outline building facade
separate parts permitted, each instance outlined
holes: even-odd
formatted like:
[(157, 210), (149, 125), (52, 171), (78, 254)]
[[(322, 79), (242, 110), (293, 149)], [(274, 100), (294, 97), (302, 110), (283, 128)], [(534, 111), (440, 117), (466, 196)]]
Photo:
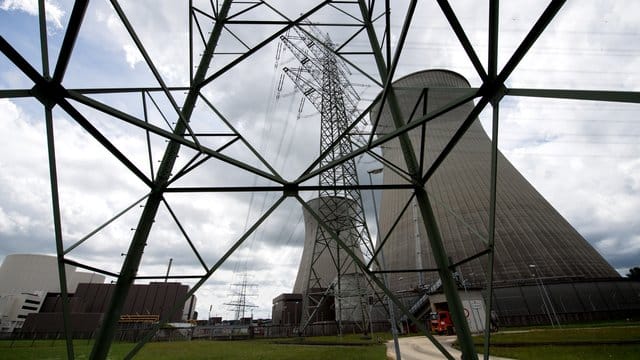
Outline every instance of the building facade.
[[(55, 256), (35, 254), (13, 254), (5, 257), (0, 267), (0, 333), (11, 333), (22, 328), (28, 315), (32, 313), (38, 313), (45, 302), (47, 294), (60, 294), (60, 285), (58, 273), (57, 260)], [(78, 271), (75, 266), (66, 265), (65, 269), (67, 277), (67, 288), (69, 293), (74, 293), (80, 283), (104, 283), (105, 276), (93, 273)]]
[(42, 291), (29, 292), (31, 293), (25, 292), (0, 295), (0, 333), (11, 333), (18, 329), (22, 328), (27, 317), (31, 313), (37, 313), (40, 309), (44, 301), (46, 293)]
[[(16, 254), (7, 256), (0, 267), (0, 332), (6, 335), (18, 333), (22, 336), (32, 336), (43, 337), (58, 336), (63, 332), (62, 303), (57, 268), (57, 259), (53, 256), (28, 254)], [(173, 282), (153, 282), (149, 284), (134, 284), (129, 292), (122, 310), (119, 326), (122, 332), (128, 332), (126, 338), (130, 339), (131, 329), (140, 329), (165, 317), (170, 322), (178, 323), (196, 319), (196, 296), (190, 296), (187, 300), (188, 286)], [(79, 271), (73, 266), (66, 265), (71, 327), (75, 337), (92, 337), (100, 325), (115, 288), (115, 284), (104, 284), (105, 276)]]

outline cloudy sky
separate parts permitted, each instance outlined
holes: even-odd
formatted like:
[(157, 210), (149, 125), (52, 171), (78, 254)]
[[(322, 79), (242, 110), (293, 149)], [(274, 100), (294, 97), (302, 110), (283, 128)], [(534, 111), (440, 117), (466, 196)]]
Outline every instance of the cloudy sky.
[[(640, 263), (640, 134), (637, 104), (630, 104), (507, 97), (501, 104), (500, 148), (515, 166), (621, 274)], [(286, 179), (293, 180), (317, 157), (319, 146), (319, 116), (308, 102), (298, 117), (300, 98), (287, 78), (278, 90), (283, 67), (298, 67), (290, 52), (279, 53), (276, 40), (205, 87), (202, 92), (233, 129), (200, 100), (190, 125), (196, 133), (239, 134)], [(640, 4), (636, 1), (593, 1), (568, 2), (507, 82), (507, 87), (640, 91)], [(12, 253), (55, 253), (43, 108), (35, 98), (0, 98), (0, 260)], [(144, 196), (148, 188), (59, 108), (53, 108), (64, 242), (67, 248)], [(234, 301), (235, 286), (247, 275), (255, 317), (270, 317), (271, 298), (292, 289), (304, 238), (300, 205), (288, 198), (197, 293), (200, 319), (209, 314), (230, 317), (226, 303)], [(109, 1), (95, 0), (90, 3), (63, 84), (68, 89), (137, 87), (159, 87), (153, 75)], [(211, 266), (278, 199), (278, 193), (171, 193), (165, 198), (207, 266)], [(187, 1), (120, 1), (121, 6), (167, 86), (189, 85), (189, 21)], [(435, 2), (420, 1), (395, 77), (423, 69), (446, 68), (462, 73), (474, 87), (482, 83)], [(204, 271), (166, 207), (160, 208), (146, 249), (139, 275), (163, 275), (171, 258), (173, 274), (198, 275)], [(148, 176), (157, 168), (167, 142), (151, 134), (148, 144), (145, 132), (73, 100), (69, 101)], [(118, 273), (142, 208), (137, 205), (67, 255), (74, 260)], [(37, 69), (42, 70), (36, 0), (0, 0), (0, 35)], [(149, 122), (170, 131), (177, 119), (168, 97), (162, 92), (89, 95), (94, 99), (136, 117)], [(546, 6), (545, 2), (503, 1), (500, 10), (499, 67), (505, 63)], [(231, 186), (274, 185), (239, 168), (211, 159), (176, 182), (175, 186)], [(246, 49), (278, 30), (279, 26), (231, 26), (223, 35), (209, 73), (214, 73)], [(482, 61), (486, 66), (488, 5), (482, 1), (452, 1), (452, 5)], [(53, 69), (73, 4), (71, 0), (46, 0), (49, 59)], [(32, 88), (33, 84), (2, 54), (0, 58), (0, 90)], [(223, 153), (260, 169), (264, 168), (243, 142), (236, 142)], [(381, 90), (355, 71), (352, 79), (361, 95), (362, 109)], [(267, 2), (293, 19), (317, 2)], [(392, 1), (392, 41), (397, 41), (407, 5), (404, 1)], [(343, 12), (329, 7), (310, 18), (311, 22), (352, 21)], [(348, 59), (375, 75), (373, 58), (355, 54)], [(277, 16), (263, 5), (244, 17), (276, 20)], [(369, 182), (366, 171), (380, 166), (370, 159), (360, 158), (361, 183)], [(352, 30), (324, 27), (336, 43), (349, 37)], [(195, 24), (193, 63), (198, 63), (203, 46)], [(202, 138), (202, 143), (215, 148), (232, 139), (228, 136)], [(357, 36), (349, 46), (350, 51), (367, 51), (366, 38)], [(196, 153), (182, 148), (175, 170), (182, 168)], [(205, 37), (213, 24), (204, 14), (195, 15)], [(212, 13), (208, 1), (194, 1), (203, 12)], [(185, 100), (183, 90), (171, 93), (179, 106)], [(489, 110), (479, 117), (486, 129), (490, 129)], [(356, 7), (344, 5), (339, 9), (357, 16)], [(370, 210), (370, 194), (364, 193), (365, 207)]]

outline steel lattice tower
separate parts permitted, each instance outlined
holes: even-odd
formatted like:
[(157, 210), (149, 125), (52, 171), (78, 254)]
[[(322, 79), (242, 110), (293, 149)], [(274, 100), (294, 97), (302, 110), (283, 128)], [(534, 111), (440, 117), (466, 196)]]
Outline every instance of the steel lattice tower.
[[(343, 241), (362, 259), (362, 248), (371, 256), (373, 246), (365, 221), (355, 162), (353, 158), (333, 168), (329, 165), (354, 151), (353, 140), (348, 128), (356, 112), (359, 97), (349, 80), (349, 70), (331, 49), (331, 41), (328, 35), (323, 35), (315, 27), (309, 27), (306, 32), (297, 27), (290, 35), (280, 38), (302, 66), (297, 68), (284, 68), (285, 74), (292, 80), (296, 87), (314, 106), (320, 113), (320, 154), (324, 154), (319, 163), (319, 167), (330, 167), (319, 174), (319, 196), (308, 203)], [(303, 309), (302, 328), (314, 321), (316, 313), (329, 294), (333, 294), (335, 298), (336, 316), (340, 332), (342, 320), (352, 320), (365, 326), (367, 316), (363, 310), (368, 290), (364, 283), (364, 275), (344, 251), (340, 249), (330, 233), (305, 211), (306, 239), (299, 270), (294, 287), (294, 292), (303, 294)], [(344, 279), (347, 274), (350, 279), (343, 285)]]
[[(113, 31), (89, 15), (89, 0), (74, 0), (59, 46), (50, 46), (47, 22), (49, 2), (39, 0), (38, 5), (40, 53), (34, 51), (35, 37), (27, 48), (21, 43), (26, 38), (0, 33), (0, 53), (12, 72), (22, 76), (22, 81), (0, 89), (0, 98), (10, 100), (24, 98), (41, 103), (46, 133), (53, 230), (59, 274), (67, 358), (74, 359), (73, 333), (65, 270), (65, 265), (73, 265), (117, 279), (116, 291), (92, 351), (91, 359), (107, 359), (124, 301), (134, 281), (153, 278), (165, 278), (165, 274), (147, 277), (137, 274), (158, 209), (166, 209), (184, 234), (185, 246), (190, 247), (202, 268), (197, 281), (182, 302), (203, 286), (256, 230), (288, 199), (297, 201), (324, 230), (336, 228), (320, 214), (317, 207), (302, 200), (300, 193), (321, 190), (355, 202), (350, 187), (333, 184), (307, 186), (311, 178), (342, 174), (354, 158), (377, 149), (393, 139), (399, 141), (403, 183), (372, 186), (367, 189), (411, 189), (416, 199), (417, 211), (429, 236), (429, 243), (456, 328), (459, 344), (465, 359), (477, 359), (477, 354), (450, 268), (452, 264), (436, 221), (430, 199), (424, 187), (454, 150), (482, 111), (490, 110), (492, 121), (488, 206), (487, 241), (472, 257), (486, 259), (486, 291), (492, 294), (497, 225), (496, 201), (501, 190), (498, 184), (498, 130), (502, 99), (534, 98), (640, 104), (640, 93), (629, 88), (580, 90), (572, 87), (551, 88), (553, 82), (533, 88), (519, 87), (510, 82), (526, 56), (553, 22), (562, 22), (566, 0), (550, 0), (538, 14), (522, 38), (507, 46), (502, 45), (499, 0), (489, 0), (486, 47), (473, 42), (460, 21), (460, 11), (454, 10), (447, 0), (436, 1), (441, 12), (431, 10), (430, 15), (443, 17), (464, 54), (477, 87), (463, 88), (454, 101), (412, 119), (403, 114), (394, 83), (407, 72), (399, 68), (412, 45), (409, 35), (426, 21), (422, 7), (430, 2), (409, 1), (406, 6), (393, 2), (394, 14), (404, 15), (399, 22), (391, 22), (391, 1), (316, 1), (297, 8), (287, 3), (233, 1), (185, 2), (184, 14), (188, 19), (188, 79), (177, 86), (169, 86), (145, 40), (145, 28), (131, 21), (129, 15), (135, 12), (152, 22), (163, 22), (167, 19), (139, 13), (145, 8), (122, 7), (119, 0), (111, 0), (112, 14), (140, 55), (150, 80), (139, 85), (126, 79), (119, 79), (105, 88), (91, 86), (86, 68), (71, 66), (80, 54), (74, 50), (83, 30), (92, 25), (105, 34)], [(374, 83), (382, 93), (365, 109), (354, 113), (357, 123), (373, 108), (373, 103), (388, 104), (391, 128), (385, 137), (376, 137), (377, 119), (365, 143), (353, 147), (353, 151), (332, 162), (332, 153), (327, 151), (311, 161), (306, 169), (292, 176), (286, 176), (261, 154), (247, 138), (247, 132), (232, 125), (207, 89), (226, 90), (220, 79), (255, 59), (257, 53), (275, 43), (280, 36), (297, 27), (310, 28), (310, 23), (339, 30), (345, 37), (333, 48), (319, 42), (301, 52), (308, 61), (318, 58), (307, 54), (328, 50), (344, 60), (358, 54), (365, 66), (349, 66)], [(145, 192), (131, 201), (129, 206), (81, 239), (67, 239), (62, 230), (65, 218), (59, 194), (54, 110), (71, 119), (75, 128), (82, 130), (144, 186)], [(175, 192), (193, 193), (218, 192), (228, 193), (240, 191), (254, 193), (276, 192), (282, 195), (215, 260), (202, 258), (200, 247), (193, 243), (163, 195)], [(144, 207), (118, 272), (99, 268), (88, 258), (74, 259), (78, 247), (105, 226), (144, 202)], [(471, 102), (473, 106), (454, 132), (444, 139), (446, 143), (430, 165), (422, 163), (413, 146), (409, 133), (441, 115)], [(134, 162), (134, 156), (113, 141), (112, 134), (96, 126), (96, 112), (114, 124), (130, 126), (167, 141), (159, 168), (153, 165), (149, 149), (149, 170)], [(185, 186), (175, 181), (213, 160), (269, 182), (266, 187), (237, 184), (230, 186), (206, 183), (202, 186)], [(395, 295), (370, 269), (381, 253), (365, 263), (334, 231), (328, 231), (332, 238), (357, 266), (404, 314), (413, 319), (446, 358), (454, 357), (432, 337)], [(206, 112), (226, 125), (224, 134), (198, 134), (190, 123), (197, 105), (202, 105)], [(167, 118), (175, 119), (175, 126), (148, 121), (146, 101), (152, 94), (162, 96), (167, 103)], [(310, 78), (302, 71), (297, 83), (310, 92), (304, 95), (321, 109), (323, 82), (306, 83)], [(101, 95), (137, 95), (144, 111), (142, 115), (128, 107), (120, 108)], [(163, 317), (125, 357), (132, 358), (168, 319)], [(235, 143), (253, 155), (258, 165), (228, 150)], [(181, 147), (195, 154), (181, 168), (175, 160)], [(348, 134), (340, 134), (328, 149), (348, 151), (350, 144), (340, 142)], [(427, 59), (431, 55), (411, 58), (422, 68), (433, 66)], [(491, 335), (487, 328), (484, 335), (484, 355), (488, 358)], [(214, 146), (202, 141), (213, 135), (227, 139)], [(248, 80), (240, 95), (251, 93), (253, 83)], [(358, 41), (365, 46), (354, 53), (347, 49)], [(485, 318), (489, 319), (493, 298), (488, 297)], [(70, 74), (89, 87), (74, 87)], [(111, 60), (105, 57), (93, 70), (98, 71)], [(317, 71), (323, 68), (304, 63), (303, 69)], [(177, 92), (187, 95), (183, 100), (175, 96)], [(474, 8), (473, 15), (483, 15)], [(172, 276), (188, 278), (190, 274)]]

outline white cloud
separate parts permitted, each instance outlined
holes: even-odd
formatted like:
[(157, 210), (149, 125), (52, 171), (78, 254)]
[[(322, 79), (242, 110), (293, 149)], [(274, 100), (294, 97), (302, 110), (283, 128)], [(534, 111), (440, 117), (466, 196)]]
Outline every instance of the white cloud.
[[(131, 25), (142, 43), (146, 51), (153, 60), (155, 66), (168, 84), (174, 84), (183, 85), (188, 83), (188, 37), (186, 27), (186, 21), (187, 7), (186, 3), (173, 1), (151, 2), (140, 1), (121, 4)], [(109, 5), (99, 4), (89, 16), (93, 26), (87, 30), (105, 43), (118, 48), (123, 52), (125, 60), (130, 67), (134, 68), (139, 65), (145, 66), (143, 57), (119, 17)]]
[(122, 46), (125, 53), (126, 62), (128, 63), (131, 68), (135, 68), (136, 64), (144, 61), (144, 59), (138, 49), (133, 46), (134, 45), (129, 44), (125, 44)]
[[(38, 0), (4, 0), (0, 5), (0, 9), (7, 11), (13, 10), (16, 11), (22, 11), (34, 16), (38, 16)], [(53, 24), (55, 28), (60, 29), (62, 28), (62, 20), (65, 14), (64, 10), (55, 2), (51, 0), (45, 0), (45, 10), (47, 21)]]

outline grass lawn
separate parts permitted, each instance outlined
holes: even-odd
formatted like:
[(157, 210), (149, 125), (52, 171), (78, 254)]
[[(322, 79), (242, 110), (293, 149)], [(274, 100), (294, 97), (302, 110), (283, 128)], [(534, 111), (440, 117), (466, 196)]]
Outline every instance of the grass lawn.
[[(276, 344), (271, 340), (211, 341), (205, 340), (199, 341), (155, 342), (146, 344), (135, 359), (148, 359), (152, 360), (167, 359), (280, 359), (284, 360), (305, 359), (345, 359), (349, 360), (364, 359), (386, 359), (386, 349), (384, 344), (371, 344), (371, 340), (361, 340), (354, 338), (323, 337), (312, 340), (303, 340), (295, 344)], [(10, 360), (17, 359), (66, 359), (66, 348), (63, 340), (54, 341), (15, 341), (11, 347), (11, 341), (0, 341), (0, 359)], [(135, 344), (129, 343), (114, 343), (111, 348), (109, 359), (122, 359)], [(74, 348), (76, 359), (88, 359), (92, 345), (84, 341), (76, 341)], [(331, 343), (332, 345), (318, 345), (324, 343)], [(346, 345), (339, 345), (343, 340)], [(353, 346), (358, 344), (362, 346)]]
[[(374, 334), (375, 341), (364, 339), (357, 335), (313, 337), (309, 338), (266, 339), (239, 341), (209, 341), (208, 340), (147, 343), (135, 359), (266, 359), (290, 360), (299, 359), (311, 360), (316, 359), (345, 360), (366, 359), (386, 359), (385, 341), (391, 338), (389, 334)], [(491, 354), (516, 359), (569, 359), (638, 359), (640, 352), (640, 323), (614, 324), (581, 328), (576, 327), (523, 329), (515, 331), (503, 331), (492, 335)], [(66, 350), (64, 341), (39, 340), (34, 342), (26, 340), (13, 342), (6, 340), (0, 342), (0, 359), (66, 359)], [(135, 344), (129, 343), (113, 343), (109, 359), (122, 359)], [(75, 348), (76, 359), (87, 359), (93, 345), (85, 341), (76, 341)], [(478, 352), (482, 353), (482, 337), (475, 337)]]
[[(635, 323), (629, 325), (603, 326), (584, 328), (573, 327), (533, 329), (518, 331), (505, 331), (492, 335), (491, 342), (491, 354), (517, 359), (638, 359), (640, 352), (640, 324)], [(475, 337), (474, 341), (479, 352), (482, 352), (482, 337)]]
[(547, 345), (549, 346), (533, 346), (509, 348), (503, 347), (504, 348), (493, 347), (490, 354), (498, 356), (524, 360), (531, 359), (560, 360), (616, 359), (638, 359), (640, 352), (640, 345), (591, 345), (569, 346)]

